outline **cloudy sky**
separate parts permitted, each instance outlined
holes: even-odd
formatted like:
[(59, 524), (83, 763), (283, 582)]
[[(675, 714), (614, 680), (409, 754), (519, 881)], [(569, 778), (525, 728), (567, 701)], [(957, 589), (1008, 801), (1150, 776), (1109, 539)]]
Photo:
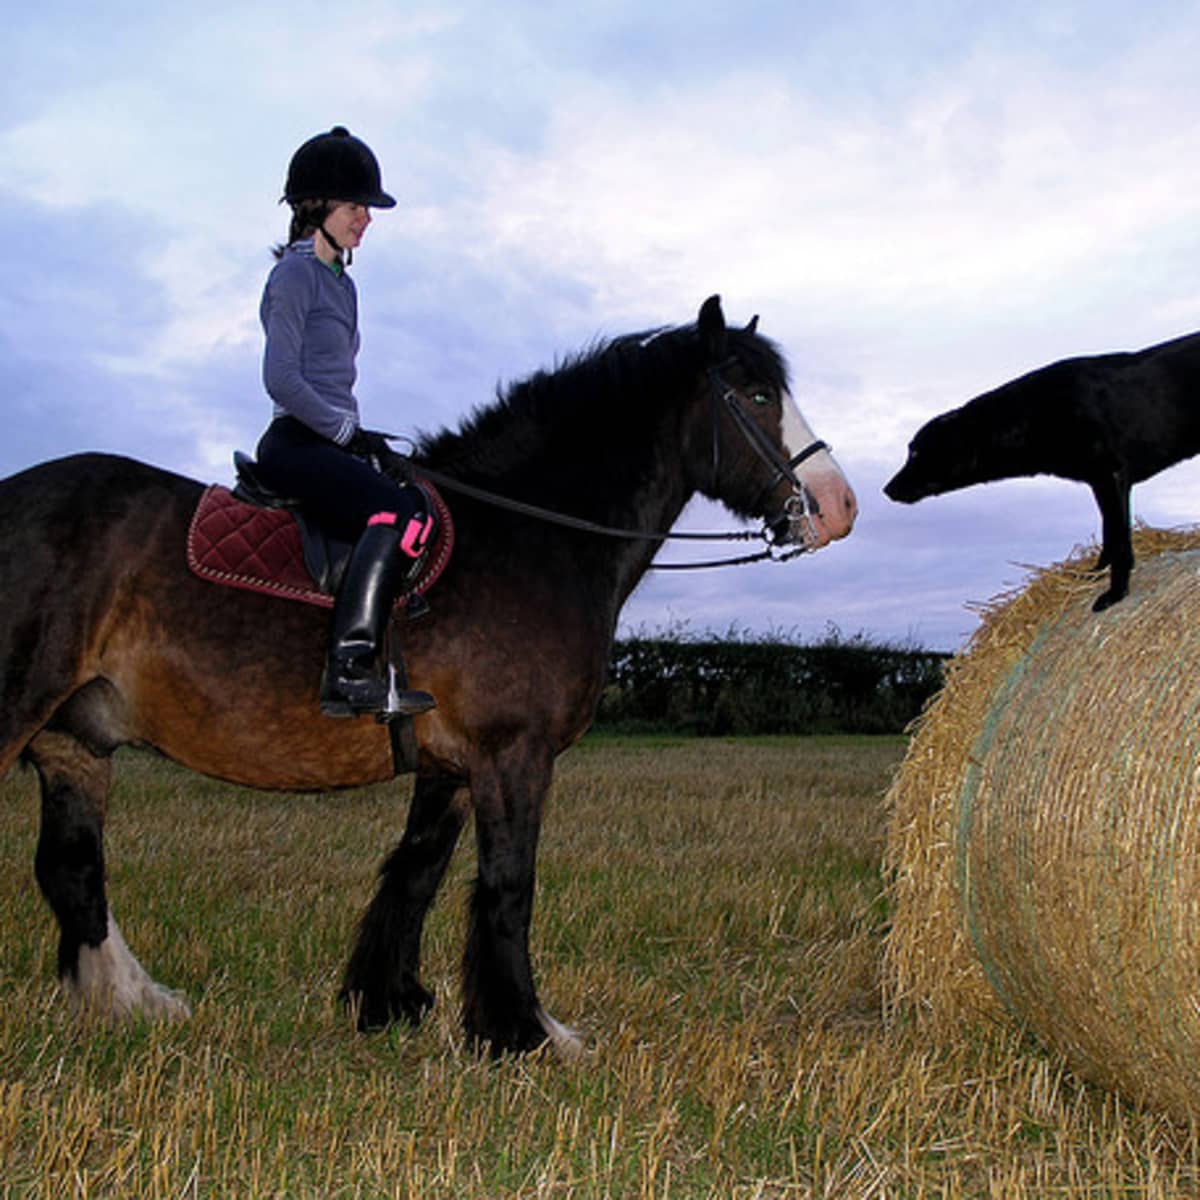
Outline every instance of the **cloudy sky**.
[[(761, 328), (787, 351), (801, 408), (829, 442), (860, 496), (861, 522), (850, 540), (789, 564), (649, 577), (626, 608), (625, 628), (770, 631), (817, 638), (827, 631), (954, 650), (977, 624), (973, 608), (1099, 535), (1094, 503), (1082, 486), (1049, 479), (1002, 482), (903, 508), (880, 494), (924, 420), (1029, 369), (1065, 356), (1141, 347), (1200, 327), (1200, 4), (1120, 0), (917, 1), (742, 0), (738, 5), (646, 0), (452, 0), (327, 4), (44, 0), (9, 17), (0, 92), (0, 209), (9, 255), (0, 309), (4, 412), (0, 475), (79, 449), (119, 451), (201, 479), (230, 482), (230, 450), (253, 446), (269, 414), (260, 383), (259, 294), (287, 214), (277, 204), (290, 152), (308, 136), (343, 122), (375, 148), (400, 207), (379, 216), (354, 264), (363, 312), (358, 396), (368, 425), (410, 431), (451, 425), (496, 388), (602, 336), (692, 320), (706, 295), (721, 292), (730, 321), (761, 313)], [(1160, 526), (1200, 521), (1200, 464), (1185, 463), (1134, 490), (1136, 516)], [(696, 505), (683, 518), (693, 528), (726, 520), (722, 510)]]

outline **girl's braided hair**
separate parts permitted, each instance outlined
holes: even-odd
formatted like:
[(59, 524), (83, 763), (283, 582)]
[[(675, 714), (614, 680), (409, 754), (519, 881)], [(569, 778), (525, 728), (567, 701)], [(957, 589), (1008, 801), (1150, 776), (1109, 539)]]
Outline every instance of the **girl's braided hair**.
[(321, 199), (301, 199), (292, 204), (292, 214), (286, 243), (273, 246), (273, 254), (276, 259), (281, 259), (287, 246), (306, 237), (310, 236), (318, 230), (334, 206), (330, 201)]

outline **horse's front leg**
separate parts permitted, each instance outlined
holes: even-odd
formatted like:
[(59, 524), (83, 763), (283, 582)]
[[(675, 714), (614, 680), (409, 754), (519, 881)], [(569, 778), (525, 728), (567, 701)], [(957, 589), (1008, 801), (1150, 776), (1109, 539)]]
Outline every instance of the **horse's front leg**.
[(530, 1051), (550, 1040), (558, 1052), (571, 1058), (582, 1050), (581, 1038), (546, 1014), (537, 996), (529, 950), (537, 849), (543, 806), (552, 775), (552, 756), (547, 749), (518, 745), (483, 763), (474, 764), (471, 775), (471, 798), (475, 814), (479, 871), (472, 899), (463, 971), (463, 1022), (466, 1035), (477, 1046), (497, 1055)]
[(419, 981), (419, 956), (424, 921), (446, 871), (467, 816), (468, 793), (458, 780), (438, 777), (418, 777), (403, 838), (381, 868), (378, 891), (360, 923), (357, 942), (346, 971), (342, 991), (343, 1000), (356, 1007), (359, 1028), (365, 1030), (384, 1026), (400, 1019), (417, 1024), (433, 1005), (434, 997)]

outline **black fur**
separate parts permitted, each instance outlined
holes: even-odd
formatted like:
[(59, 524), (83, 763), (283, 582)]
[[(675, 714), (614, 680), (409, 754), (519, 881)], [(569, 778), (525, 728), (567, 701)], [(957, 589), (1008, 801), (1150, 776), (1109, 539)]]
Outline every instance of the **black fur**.
[(980, 483), (1014, 477), (1046, 474), (1085, 483), (1092, 489), (1102, 518), (1102, 550), (1095, 569), (1110, 568), (1110, 586), (1094, 603), (1099, 612), (1126, 596), (1134, 560), (1130, 529), (1130, 489), (1135, 484), (1200, 451), (1200, 334), (1192, 334), (1139, 351), (1067, 359), (1034, 371), (931, 420), (912, 438), (906, 463), (883, 489), (891, 499), (907, 503)]
[[(569, 357), (552, 371), (540, 371), (500, 392), (492, 405), (478, 409), (455, 431), (446, 431), (421, 441), (415, 458), (420, 462), (508, 496), (605, 523), (628, 519), (623, 507), (630, 492), (652, 468), (651, 461), (632, 454), (626, 429), (655, 424), (654, 412), (669, 410), (683, 377), (702, 374), (713, 361), (713, 348), (698, 324), (635, 333), (600, 343), (581, 355)], [(723, 355), (735, 357), (744, 375), (779, 391), (788, 391), (788, 370), (776, 344), (756, 332), (756, 327), (726, 328), (717, 308)], [(576, 468), (580, 445), (592, 446), (613, 445), (609, 462), (613, 487), (600, 496)]]
[(344, 1002), (356, 1007), (359, 1027), (374, 1030), (402, 1020), (417, 1025), (432, 1007), (435, 998), (419, 981), (420, 936), (425, 918), (442, 881), (469, 812), (469, 796), (458, 780), (421, 776), (417, 779), (404, 837), (382, 866), (376, 896), (361, 920), (357, 942), (346, 971), (341, 995)]
[(45, 733), (26, 754), (40, 777), (42, 800), (42, 822), (35, 860), (35, 876), (60, 925), (58, 972), (60, 978), (76, 977), (82, 947), (98, 948), (107, 935), (107, 907), (103, 847), (103, 794), (107, 792), (110, 770), (109, 758), (98, 758), (70, 735)]

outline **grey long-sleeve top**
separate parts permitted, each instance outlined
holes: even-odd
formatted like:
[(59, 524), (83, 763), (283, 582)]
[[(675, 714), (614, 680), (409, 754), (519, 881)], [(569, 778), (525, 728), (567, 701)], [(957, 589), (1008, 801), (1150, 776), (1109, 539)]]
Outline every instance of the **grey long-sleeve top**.
[(289, 415), (340, 445), (347, 443), (359, 426), (358, 406), (353, 390), (356, 378), (355, 360), (360, 345), (355, 284), (345, 271), (327, 266), (317, 257), (311, 239), (290, 244), (268, 277), (259, 309), (266, 338), (263, 366), (264, 386), (274, 402), (274, 416)]

